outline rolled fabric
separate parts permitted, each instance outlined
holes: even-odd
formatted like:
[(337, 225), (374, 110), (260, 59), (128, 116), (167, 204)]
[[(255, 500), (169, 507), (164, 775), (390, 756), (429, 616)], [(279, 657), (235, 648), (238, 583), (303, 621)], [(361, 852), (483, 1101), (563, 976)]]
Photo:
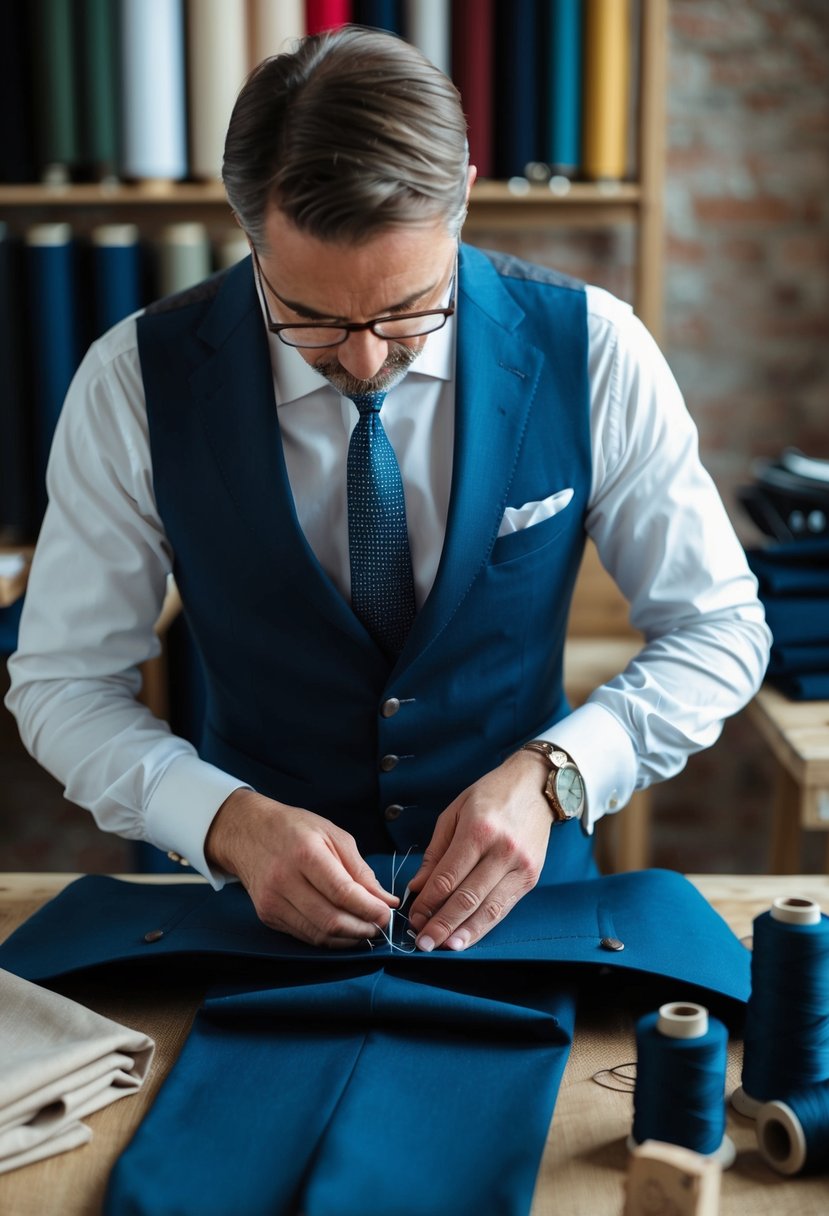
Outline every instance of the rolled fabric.
[(154, 1054), (154, 1042), (146, 1034), (123, 1026), (67, 998), (0, 969), (0, 1108), (0, 1174), (90, 1141), (93, 1133), (80, 1120), (114, 1101), (139, 1090), (147, 1074)]
[(288, 50), (292, 41), (303, 36), (306, 32), (305, 5), (303, 0), (281, 0), (277, 3), (272, 0), (249, 0), (250, 66), (255, 66), (266, 58)]
[(234, 102), (247, 73), (247, 27), (244, 0), (192, 0), (188, 6), (188, 88), (190, 108), (190, 172), (192, 177), (205, 180), (220, 179), (226, 131)]
[(119, 18), (123, 116), (122, 172), (125, 177), (143, 179), (182, 179), (187, 175), (184, 22), (182, 0), (120, 0)]

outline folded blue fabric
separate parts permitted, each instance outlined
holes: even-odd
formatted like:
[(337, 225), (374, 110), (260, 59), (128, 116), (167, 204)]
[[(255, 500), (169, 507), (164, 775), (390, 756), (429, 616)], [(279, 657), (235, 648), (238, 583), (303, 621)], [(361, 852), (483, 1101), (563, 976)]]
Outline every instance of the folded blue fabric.
[(800, 701), (829, 700), (829, 671), (805, 673), (770, 677), (770, 682), (792, 700)]
[(829, 641), (825, 644), (809, 644), (805, 645), (787, 644), (772, 646), (768, 672), (769, 677), (829, 672)]
[(765, 596), (763, 600), (767, 623), (772, 633), (775, 644), (820, 644), (829, 642), (829, 596), (801, 597), (777, 597)]

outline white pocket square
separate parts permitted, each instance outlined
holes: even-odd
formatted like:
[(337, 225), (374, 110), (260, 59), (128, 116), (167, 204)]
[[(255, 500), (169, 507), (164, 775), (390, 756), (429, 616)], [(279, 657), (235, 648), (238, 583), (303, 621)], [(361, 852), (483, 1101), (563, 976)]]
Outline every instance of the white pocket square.
[(498, 533), (499, 537), (530, 527), (562, 511), (570, 502), (574, 493), (573, 488), (567, 488), (553, 494), (542, 500), (527, 503), (520, 507), (509, 507), (505, 510)]

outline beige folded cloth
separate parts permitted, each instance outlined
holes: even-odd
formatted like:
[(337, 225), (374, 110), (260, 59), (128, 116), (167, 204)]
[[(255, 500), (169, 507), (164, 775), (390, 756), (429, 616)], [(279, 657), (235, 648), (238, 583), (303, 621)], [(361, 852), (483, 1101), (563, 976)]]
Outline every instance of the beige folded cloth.
[(81, 1118), (139, 1089), (149, 1069), (155, 1045), (147, 1035), (124, 1027), (69, 999), (0, 969), (0, 1174), (90, 1141), (92, 1134)]

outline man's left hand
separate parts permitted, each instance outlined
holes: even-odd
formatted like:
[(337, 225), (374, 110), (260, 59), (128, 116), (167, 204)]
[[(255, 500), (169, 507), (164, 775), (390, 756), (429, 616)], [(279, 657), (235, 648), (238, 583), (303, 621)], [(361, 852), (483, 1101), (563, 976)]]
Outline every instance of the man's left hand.
[(544, 760), (534, 753), (520, 750), (464, 791), (441, 814), (419, 870), (409, 885), (417, 895), (409, 915), (420, 949), (428, 951), (438, 946), (460, 951), (484, 936), (535, 886), (545, 860), (552, 822), (551, 811), (543, 795)]

